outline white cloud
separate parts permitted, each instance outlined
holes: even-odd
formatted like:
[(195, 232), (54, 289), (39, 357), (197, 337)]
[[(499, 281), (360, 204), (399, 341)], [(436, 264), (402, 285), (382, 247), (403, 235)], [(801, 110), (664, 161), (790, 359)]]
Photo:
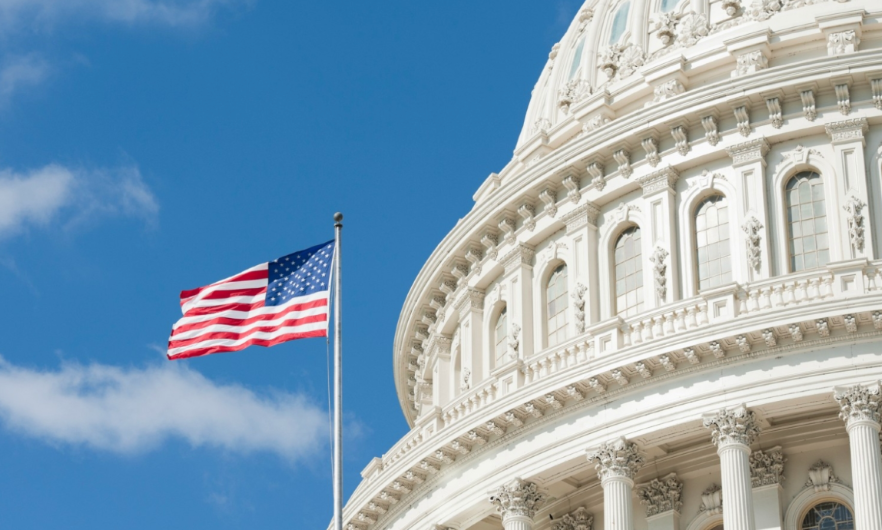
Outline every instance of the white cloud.
[(220, 8), (249, 3), (249, 0), (0, 0), (0, 24), (10, 29), (20, 29), (24, 27), (45, 26), (75, 19), (96, 19), (109, 22), (124, 23), (154, 23), (173, 26), (182, 26), (203, 23), (208, 19)]
[(15, 92), (28, 87), (38, 85), (48, 77), (50, 68), (47, 62), (40, 56), (32, 53), (27, 55), (6, 57), (0, 65), (0, 106), (6, 106)]
[(29, 226), (46, 226), (57, 220), (69, 227), (75, 227), (100, 217), (115, 216), (140, 217), (149, 222), (154, 220), (160, 208), (150, 188), (145, 184), (137, 167), (131, 166), (114, 169), (87, 170), (83, 169), (73, 169), (53, 164), (29, 172), (19, 173), (9, 169), (0, 170), (0, 239), (17, 233)]
[(180, 364), (167, 363), (162, 365), (127, 369), (99, 364), (64, 364), (56, 371), (42, 371), (16, 366), (0, 357), (0, 419), (9, 430), (53, 443), (87, 447), (122, 454), (138, 453), (155, 448), (168, 439), (182, 439), (194, 447), (210, 447), (236, 453), (270, 452), (292, 461), (308, 456), (321, 447), (327, 436), (327, 419), (324, 411), (301, 395), (279, 392), (260, 395), (239, 385), (218, 384)]

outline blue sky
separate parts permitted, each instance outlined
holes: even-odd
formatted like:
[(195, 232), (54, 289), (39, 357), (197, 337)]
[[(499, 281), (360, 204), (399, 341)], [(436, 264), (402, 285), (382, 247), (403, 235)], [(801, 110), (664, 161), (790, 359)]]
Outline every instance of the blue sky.
[(178, 317), (177, 292), (215, 281), (248, 267), (332, 238), (332, 212), (345, 212), (345, 412), (349, 429), (345, 451), (346, 495), (354, 489), (367, 462), (387, 450), (407, 429), (392, 386), (391, 343), (402, 302), (420, 267), (442, 237), (471, 207), (471, 196), (486, 176), (509, 161), (533, 85), (551, 49), (578, 8), (576, 0), (448, 2), (307, 2), (255, 0), (0, 0), (0, 298), (0, 528), (325, 528), (331, 517), (325, 341), (314, 339), (171, 363), (162, 356), (170, 327)]

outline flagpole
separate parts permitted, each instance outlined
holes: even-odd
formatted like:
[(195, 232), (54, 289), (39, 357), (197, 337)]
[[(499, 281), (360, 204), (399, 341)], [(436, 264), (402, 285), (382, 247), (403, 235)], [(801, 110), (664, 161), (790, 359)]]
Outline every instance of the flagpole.
[(342, 447), (342, 326), (341, 293), (342, 276), (341, 269), (341, 239), (343, 214), (337, 211), (334, 216), (335, 225), (334, 284), (334, 389), (333, 443), (333, 470), (334, 526), (335, 530), (343, 530), (342, 512), (343, 502)]

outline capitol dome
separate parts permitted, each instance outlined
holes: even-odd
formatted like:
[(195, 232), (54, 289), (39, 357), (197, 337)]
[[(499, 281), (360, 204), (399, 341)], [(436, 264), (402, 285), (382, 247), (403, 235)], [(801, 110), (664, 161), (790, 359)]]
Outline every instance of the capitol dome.
[(402, 308), (394, 343), (394, 378), (401, 406), (411, 429), (394, 447), (368, 464), (343, 514), (347, 530), (764, 530), (882, 530), (882, 454), (879, 443), (882, 366), (882, 240), (882, 113), (882, 1), (872, 0), (589, 0), (583, 5), (541, 70), (511, 162), (478, 186), (472, 210), (441, 241), (416, 278)]

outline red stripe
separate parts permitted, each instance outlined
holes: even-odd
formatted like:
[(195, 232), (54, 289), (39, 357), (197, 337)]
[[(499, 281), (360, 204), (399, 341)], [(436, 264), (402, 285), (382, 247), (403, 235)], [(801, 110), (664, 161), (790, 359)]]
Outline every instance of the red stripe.
[(232, 282), (241, 281), (248, 281), (264, 279), (268, 279), (268, 269), (262, 269), (264, 270), (250, 271), (241, 273), (226, 280), (205, 286), (189, 290), (185, 290), (180, 293), (181, 302), (184, 303), (186, 298), (190, 298), (209, 288), (219, 285)]
[(247, 312), (264, 307), (265, 305), (264, 301), (260, 301), (252, 304), (240, 303), (233, 303), (214, 306), (210, 306), (196, 307), (192, 308), (185, 313), (183, 317), (188, 317), (212, 314), (230, 310)]
[(252, 345), (268, 347), (292, 340), (304, 338), (317, 337), (327, 337), (327, 330), (315, 330), (313, 331), (294, 333), (283, 335), (270, 340), (260, 339), (253, 339), (238, 345), (232, 346), (214, 346), (207, 348), (190, 350), (173, 356), (167, 356), (169, 360), (175, 360), (187, 358), (203, 356), (216, 353), (240, 351)]
[(248, 288), (228, 290), (219, 290), (208, 293), (199, 299), (201, 300), (216, 300), (240, 296), (254, 296), (266, 292), (266, 286), (258, 288)]
[(318, 322), (323, 322), (327, 320), (327, 314), (320, 314), (296, 319), (286, 320), (275, 326), (270, 326), (256, 327), (243, 332), (221, 331), (207, 333), (193, 338), (174, 341), (175, 340), (169, 340), (169, 349), (178, 348), (188, 346), (209, 340), (218, 339), (228, 339), (237, 340), (241, 338), (247, 337), (255, 333), (262, 332), (272, 333), (286, 327), (293, 327), (306, 324)]
[(242, 319), (227, 317), (219, 317), (203, 321), (186, 324), (174, 329), (172, 336), (187, 331), (207, 327), (215, 324), (244, 326), (259, 321), (274, 320), (282, 317), (292, 312), (301, 311), (328, 305), (327, 299), (324, 298), (301, 304), (296, 304), (289, 306), (278, 312), (261, 315), (252, 316)]

